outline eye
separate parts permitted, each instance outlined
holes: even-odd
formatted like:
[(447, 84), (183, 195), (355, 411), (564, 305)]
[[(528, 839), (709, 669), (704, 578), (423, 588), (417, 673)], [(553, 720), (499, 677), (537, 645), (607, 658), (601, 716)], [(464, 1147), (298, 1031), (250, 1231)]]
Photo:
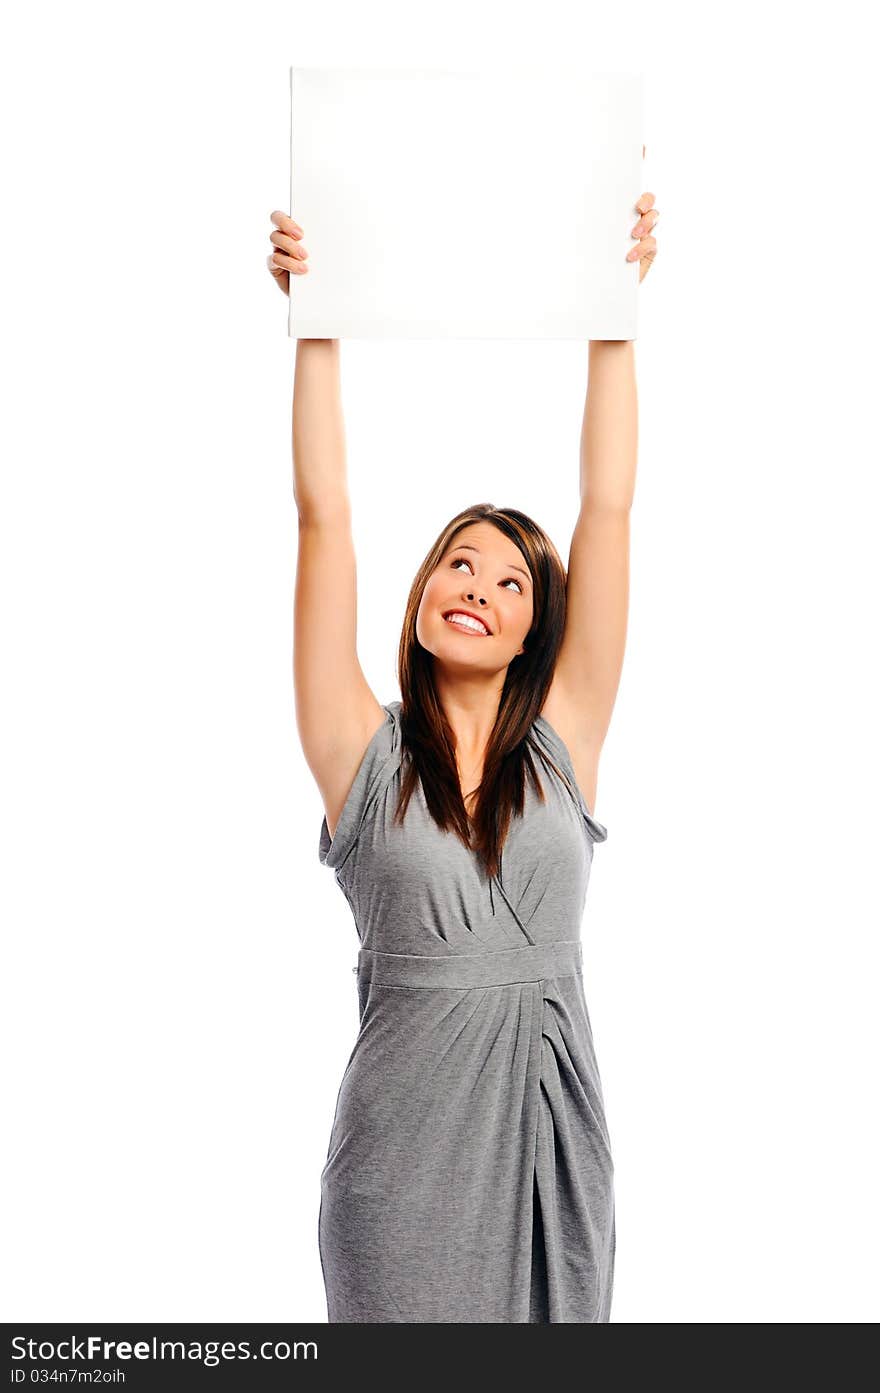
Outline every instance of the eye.
[[(450, 569), (455, 569), (460, 565), (465, 563), (472, 572), (472, 567), (468, 558), (462, 557), (457, 557), (450, 564)], [(510, 577), (501, 582), (504, 587), (510, 583), (517, 585), (518, 593), (522, 594), (524, 593), (520, 582), (515, 577)]]

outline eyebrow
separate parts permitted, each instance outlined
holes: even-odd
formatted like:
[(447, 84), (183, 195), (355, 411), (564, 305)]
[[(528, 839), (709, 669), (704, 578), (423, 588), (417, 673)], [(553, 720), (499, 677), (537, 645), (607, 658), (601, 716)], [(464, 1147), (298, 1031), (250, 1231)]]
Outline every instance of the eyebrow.
[[(528, 572), (521, 567), (510, 563), (507, 568), (518, 571), (525, 576), (527, 580), (531, 583), (531, 578)], [(478, 548), (469, 544), (462, 544), (453, 548), (453, 551), (462, 549), (474, 551), (478, 554), (481, 554)]]

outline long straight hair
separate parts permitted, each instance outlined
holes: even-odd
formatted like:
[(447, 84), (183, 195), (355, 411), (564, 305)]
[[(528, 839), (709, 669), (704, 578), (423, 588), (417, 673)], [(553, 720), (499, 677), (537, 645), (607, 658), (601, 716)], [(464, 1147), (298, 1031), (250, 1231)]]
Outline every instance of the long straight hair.
[[(486, 503), (465, 508), (444, 527), (421, 565), (410, 589), (398, 651), (398, 677), (402, 700), (400, 713), (402, 748), (407, 756), (395, 818), (400, 823), (419, 779), (430, 814), (441, 829), (454, 831), (465, 845), (477, 853), (490, 877), (497, 875), (512, 816), (523, 815), (527, 772), (541, 802), (544, 798), (528, 740), (533, 721), (540, 712), (549, 690), (563, 636), (566, 610), (566, 571), (555, 547), (543, 529), (523, 512)], [(467, 526), (488, 521), (520, 549), (533, 582), (533, 620), (521, 654), (516, 655), (508, 666), (497, 715), (485, 754), (482, 776), (471, 817), (465, 808), (455, 756), (455, 737), (437, 695), (433, 677), (433, 655), (418, 642), (415, 623), (425, 586), (455, 537)]]

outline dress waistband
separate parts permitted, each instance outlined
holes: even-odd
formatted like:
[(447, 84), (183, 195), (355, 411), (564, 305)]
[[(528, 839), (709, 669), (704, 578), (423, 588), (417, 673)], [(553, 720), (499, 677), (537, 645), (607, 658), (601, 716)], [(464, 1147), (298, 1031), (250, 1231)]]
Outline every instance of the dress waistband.
[(539, 945), (532, 945), (483, 953), (434, 956), (387, 953), (360, 948), (356, 970), (359, 979), (375, 981), (378, 985), (438, 988), (468, 988), (530, 982), (582, 972), (582, 946), (579, 939)]

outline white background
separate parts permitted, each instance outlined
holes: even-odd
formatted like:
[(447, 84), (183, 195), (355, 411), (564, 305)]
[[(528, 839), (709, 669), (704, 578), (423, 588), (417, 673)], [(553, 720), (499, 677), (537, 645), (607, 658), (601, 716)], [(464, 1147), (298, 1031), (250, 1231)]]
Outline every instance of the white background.
[[(270, 211), (287, 206), (290, 64), (466, 64), (570, 60), (646, 73), (646, 188), (657, 195), (659, 256), (640, 290), (640, 459), (632, 532), (631, 622), (622, 684), (600, 771), (596, 810), (610, 836), (597, 850), (583, 930), (587, 989), (616, 1164), (618, 1244), (613, 1322), (861, 1322), (877, 1320), (877, 805), (877, 270), (875, 63), (863, 7), (449, 4), (16, 6), (4, 75), (2, 616), (4, 1243), (4, 1320), (326, 1320), (317, 1242), (319, 1185), (339, 1083), (356, 1034), (355, 929), (346, 901), (316, 853), (322, 805), (299, 748), (292, 693), (291, 640), (296, 531), (289, 453), (293, 355), (284, 300), (266, 270)], [(407, 588), (427, 547), (449, 515), (475, 500), (522, 507), (545, 525), (566, 557), (575, 514), (585, 343), (343, 343), (343, 383), (359, 570), (361, 660), (379, 700), (396, 698), (395, 659)], [(542, 274), (527, 200), (508, 232), (521, 245), (523, 281)], [(450, 219), (449, 257), (467, 259), (467, 239)]]

